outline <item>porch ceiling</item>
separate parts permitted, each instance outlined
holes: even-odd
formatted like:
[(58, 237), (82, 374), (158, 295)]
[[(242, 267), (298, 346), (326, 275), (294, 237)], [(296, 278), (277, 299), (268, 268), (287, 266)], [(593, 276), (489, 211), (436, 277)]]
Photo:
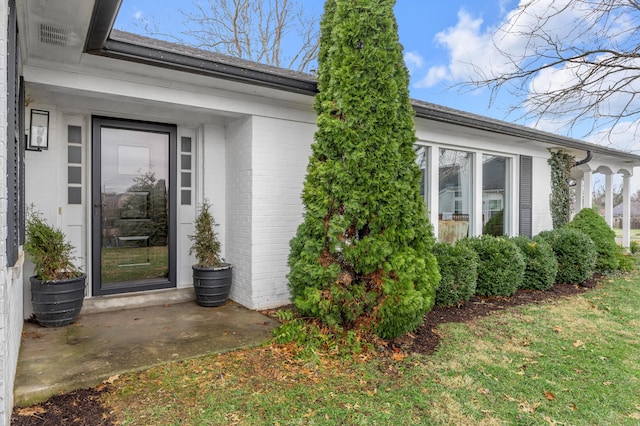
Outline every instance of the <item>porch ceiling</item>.
[(93, 1), (81, 0), (30, 0), (26, 1), (17, 1), (18, 22), (21, 41), (23, 59), (26, 63), (33, 58), (56, 62), (75, 63), (79, 62), (84, 46), (94, 6)]
[(215, 125), (223, 125), (230, 120), (238, 119), (242, 115), (226, 111), (218, 111), (215, 115), (211, 109), (199, 108), (173, 103), (159, 102), (131, 97), (125, 97), (114, 95), (109, 95), (102, 92), (93, 92), (36, 83), (26, 83), (26, 98), (37, 100), (38, 104), (57, 106), (69, 112), (80, 111), (87, 113), (143, 120), (155, 120), (164, 119), (166, 122), (190, 127), (199, 125), (203, 123)]

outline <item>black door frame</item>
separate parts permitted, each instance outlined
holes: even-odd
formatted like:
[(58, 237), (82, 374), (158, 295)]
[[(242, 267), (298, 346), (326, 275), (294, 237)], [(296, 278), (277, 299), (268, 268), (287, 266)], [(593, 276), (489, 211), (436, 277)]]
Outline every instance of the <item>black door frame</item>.
[[(113, 294), (130, 293), (142, 291), (176, 287), (177, 279), (176, 259), (177, 249), (176, 233), (177, 227), (177, 126), (175, 125), (96, 116), (92, 116), (92, 207), (91, 219), (92, 287), (92, 295), (97, 296)], [(169, 134), (169, 162), (168, 207), (168, 278), (164, 279), (151, 280), (142, 284), (138, 282), (123, 282), (119, 285), (108, 289), (103, 289), (101, 285), (101, 257), (102, 233), (100, 220), (102, 215), (101, 187), (101, 128), (109, 128)]]

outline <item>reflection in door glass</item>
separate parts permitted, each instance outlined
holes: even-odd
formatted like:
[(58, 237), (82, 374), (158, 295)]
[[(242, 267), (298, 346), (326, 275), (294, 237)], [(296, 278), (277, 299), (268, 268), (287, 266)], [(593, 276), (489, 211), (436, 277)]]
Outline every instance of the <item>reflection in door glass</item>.
[(168, 150), (169, 138), (168, 134), (102, 127), (101, 132), (101, 198), (102, 206), (101, 223), (102, 233), (101, 256), (101, 278), (103, 286), (126, 284), (130, 286), (168, 277), (169, 263), (168, 240)]

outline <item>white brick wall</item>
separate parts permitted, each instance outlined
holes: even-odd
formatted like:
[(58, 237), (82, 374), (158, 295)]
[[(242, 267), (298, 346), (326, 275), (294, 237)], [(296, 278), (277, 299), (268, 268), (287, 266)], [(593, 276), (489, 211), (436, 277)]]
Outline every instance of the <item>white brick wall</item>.
[(232, 299), (252, 309), (263, 309), (290, 303), (287, 283), (289, 243), (302, 219), (303, 208), (300, 197), (315, 127), (313, 124), (253, 116), (237, 120), (228, 125), (226, 134), (227, 184), (226, 202), (227, 232), (225, 243), (227, 260), (234, 264), (233, 283), (231, 294)]
[(235, 121), (228, 125), (226, 135), (226, 215), (227, 219), (225, 244), (226, 260), (234, 265), (233, 276), (233, 283), (230, 298), (247, 307), (253, 306), (252, 297), (252, 257), (251, 253), (252, 245), (252, 179), (251, 118), (243, 118)]
[(549, 204), (550, 200), (551, 186), (551, 171), (547, 161), (548, 157), (533, 157), (532, 166), (533, 166), (532, 197), (532, 235), (535, 235), (542, 231), (553, 229), (553, 224)]
[(5, 266), (7, 262), (6, 241), (8, 229), (7, 222), (8, 201), (6, 182), (7, 158), (7, 66), (7, 20), (8, 13), (7, 0), (0, 2), (0, 30), (0, 112), (0, 166), (0, 238), (0, 402), (0, 426), (10, 424), (10, 419), (13, 403), (13, 388), (22, 328), (22, 256), (15, 267), (9, 268)]
[(301, 200), (301, 194), (315, 128), (314, 124), (260, 117), (253, 117), (253, 206), (252, 275), (253, 287), (252, 308), (259, 309), (279, 306), (290, 302), (287, 283), (289, 243), (302, 219), (303, 208)]

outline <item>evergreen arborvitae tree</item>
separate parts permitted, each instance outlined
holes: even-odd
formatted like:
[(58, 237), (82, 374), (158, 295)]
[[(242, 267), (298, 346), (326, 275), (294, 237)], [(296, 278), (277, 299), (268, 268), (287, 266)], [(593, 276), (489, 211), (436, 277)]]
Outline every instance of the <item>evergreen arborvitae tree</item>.
[(408, 92), (408, 76), (397, 34), (397, 26), (393, 12), (394, 0), (327, 0), (322, 18), (318, 74), (318, 93), (315, 99), (318, 126), (302, 195), (305, 211), (304, 220), (291, 243), (289, 279), (293, 302), (304, 314), (322, 318), (329, 325), (350, 328), (365, 328), (384, 338), (397, 336), (416, 328), (433, 305), (437, 286), (440, 278), (435, 258), (431, 253), (434, 241), (424, 202), (419, 193), (420, 172), (415, 162), (414, 143), (416, 139), (413, 119), (414, 115)]

